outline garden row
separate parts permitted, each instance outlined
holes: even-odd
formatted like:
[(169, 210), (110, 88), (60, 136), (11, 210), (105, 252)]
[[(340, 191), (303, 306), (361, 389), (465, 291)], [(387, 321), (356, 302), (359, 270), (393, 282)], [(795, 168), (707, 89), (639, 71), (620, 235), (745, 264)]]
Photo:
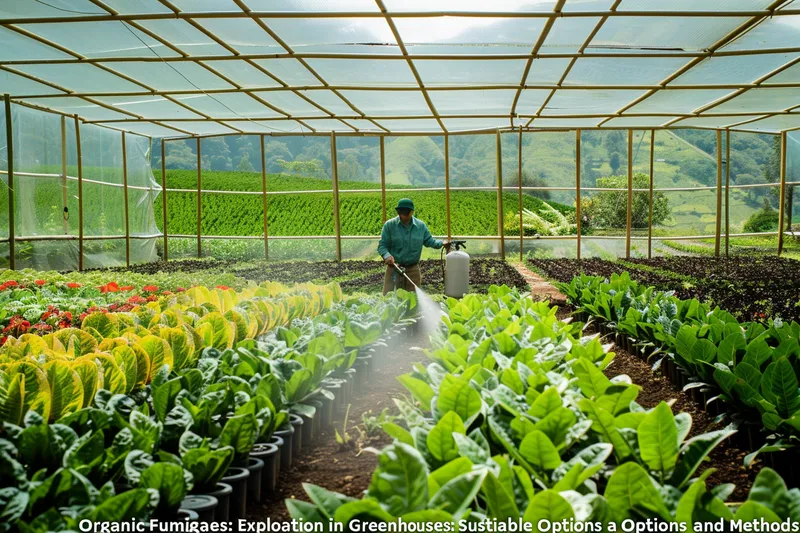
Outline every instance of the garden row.
[[(694, 299), (682, 299), (631, 280), (626, 272), (609, 278), (586, 276), (575, 277), (570, 283), (558, 284), (559, 288), (579, 311), (602, 321), (603, 331), (616, 333), (619, 341), (631, 352), (654, 362), (676, 386), (682, 387), (713, 414), (725, 413), (731, 421), (739, 427), (742, 447), (753, 451), (782, 452), (767, 454), (767, 459), (796, 485), (800, 480), (794, 450), (783, 451), (794, 446), (800, 434), (800, 390), (797, 385), (800, 372), (800, 324), (773, 319), (767, 325), (757, 322), (740, 322), (729, 312)], [(756, 456), (754, 452), (747, 458), (748, 463)]]
[(574, 277), (582, 274), (605, 277), (626, 272), (637, 282), (665, 291), (674, 291), (677, 296), (683, 299), (696, 299), (718, 305), (741, 320), (766, 322), (770, 318), (779, 317), (786, 321), (800, 320), (800, 261), (767, 255), (752, 255), (726, 258), (696, 257), (680, 257), (608, 261), (600, 259), (531, 259), (528, 264), (548, 278), (564, 283), (570, 282)]
[[(506, 287), (493, 287), (487, 295), (467, 295), (461, 300), (448, 299), (441, 329), (433, 336), (428, 365), (417, 364), (411, 373), (398, 377), (412, 398), (394, 400), (400, 416), (382, 427), (395, 441), (379, 452), (377, 467), (365, 496), (358, 500), (311, 485), (305, 486), (309, 501), (285, 500), (293, 518), (316, 523), (363, 521), (453, 522), (467, 530), (466, 523), (487, 520), (532, 522), (538, 532), (541, 520), (569, 525), (571, 531), (606, 531), (605, 524), (631, 520), (657, 519), (685, 522), (691, 531), (694, 523), (730, 519), (778, 521), (797, 517), (800, 491), (790, 490), (774, 470), (766, 468), (759, 473), (746, 502), (725, 503), (734, 489), (730, 484), (708, 488), (705, 480), (713, 470), (702, 467), (710, 451), (737, 432), (730, 428), (692, 436), (692, 418), (686, 413), (674, 413), (666, 402), (647, 410), (635, 401), (641, 389), (623, 374), (610, 379), (602, 373), (615, 357), (597, 336), (582, 336), (583, 323), (557, 320), (556, 309)], [(593, 524), (580, 528), (571, 521)]]
[[(382, 290), (385, 266), (380, 260), (325, 261), (309, 262), (290, 261), (282, 262), (252, 261), (248, 262), (204, 259), (200, 260), (178, 260), (135, 265), (127, 269), (112, 269), (113, 272), (130, 272), (154, 275), (201, 273), (209, 277), (215, 272), (236, 276), (243, 282), (250, 281), (257, 282), (266, 279), (282, 283), (305, 282), (325, 283), (336, 280), (344, 291), (377, 292)], [(491, 285), (504, 284), (522, 290), (528, 288), (525, 279), (514, 267), (502, 260), (472, 257), (470, 261), (470, 291), (475, 292), (485, 292)], [(424, 288), (432, 294), (443, 293), (444, 283), (441, 260), (421, 260), (420, 265)]]
[(74, 529), (81, 520), (118, 521), (156, 517), (168, 520), (182, 517), (222, 520), (244, 518), (247, 498), (258, 500), (262, 489), (273, 489), (278, 469), (291, 466), (292, 456), (321, 423), (326, 423), (369, 369), (375, 344), (398, 334), (408, 323), (416, 299), (406, 292), (390, 298), (345, 298), (337, 285), (302, 284), (291, 287), (267, 282), (244, 289), (194, 287), (181, 293), (161, 294), (124, 312), (104, 308), (83, 317), (79, 327), (63, 327), (42, 336), (30, 333), (8, 337), (0, 352), (0, 530), (47, 531)]

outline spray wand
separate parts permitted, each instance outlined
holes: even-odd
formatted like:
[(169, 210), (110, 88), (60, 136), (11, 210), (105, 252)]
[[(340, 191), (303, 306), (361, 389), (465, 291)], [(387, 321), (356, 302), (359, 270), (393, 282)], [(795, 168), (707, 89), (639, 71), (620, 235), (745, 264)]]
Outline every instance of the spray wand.
[(397, 264), (393, 263), (393, 265), (397, 270), (401, 274), (405, 277), (408, 282), (412, 284), (416, 289), (420, 289), (419, 288), (408, 276), (403, 269), (398, 266)]

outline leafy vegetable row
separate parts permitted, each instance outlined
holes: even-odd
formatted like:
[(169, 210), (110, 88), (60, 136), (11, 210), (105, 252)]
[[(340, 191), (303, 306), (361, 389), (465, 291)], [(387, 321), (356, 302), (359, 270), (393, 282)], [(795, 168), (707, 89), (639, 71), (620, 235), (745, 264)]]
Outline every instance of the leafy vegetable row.
[[(199, 289), (177, 297), (163, 309), (156, 303), (134, 315), (120, 313), (104, 315), (85, 323), (85, 330), (71, 331), (66, 345), (58, 337), (38, 338), (47, 348), (30, 339), (7, 343), (4, 358), (11, 352), (22, 360), (6, 364), (0, 372), (6, 386), (0, 390), (5, 415), (26, 411), (16, 422), (3, 421), (0, 441), (0, 530), (17, 529), (27, 532), (73, 530), (82, 519), (113, 521), (152, 517), (173, 518), (187, 493), (206, 493), (214, 488), (231, 464), (245, 464), (255, 443), (269, 441), (274, 431), (285, 425), (290, 412), (314, 415), (314, 406), (307, 403), (313, 396), (330, 396), (324, 384), (349, 368), (363, 350), (404, 323), (414, 303), (412, 295), (393, 298), (342, 299), (338, 287), (296, 286), (290, 294), (274, 298), (288, 289), (268, 283), (254, 292), (268, 292), (265, 296)], [(150, 337), (163, 348), (158, 363), (149, 357), (136, 359), (151, 373), (132, 390), (115, 393), (98, 385), (91, 402), (66, 410), (59, 407), (75, 387), (75, 373), (57, 370), (80, 359), (83, 366), (94, 364), (99, 371), (118, 348), (129, 348), (135, 355), (147, 351), (140, 344)], [(165, 356), (172, 348), (161, 335), (162, 330), (194, 328), (192, 358), (180, 366)], [(27, 381), (28, 374), (60, 377), (48, 384), (50, 408), (43, 417), (45, 399), (26, 403), (31, 397), (40, 399), (39, 383)], [(208, 329), (201, 320), (213, 314), (219, 315)], [(270, 305), (270, 313), (258, 313), (258, 302)], [(110, 357), (97, 350), (114, 344)], [(238, 321), (231, 310), (250, 317)], [(106, 372), (98, 372), (98, 381), (105, 383)], [(109, 335), (96, 343), (101, 330)], [(264, 336), (260, 332), (278, 325)]]
[(760, 421), (766, 430), (795, 441), (800, 435), (800, 390), (797, 383), (800, 370), (800, 324), (773, 319), (767, 326), (757, 323), (740, 322), (727, 311), (702, 303), (695, 299), (682, 300), (667, 292), (661, 292), (631, 281), (626, 272), (609, 278), (581, 276), (558, 286), (576, 307), (607, 322), (612, 327), (635, 340), (641, 349), (648, 349), (671, 359), (688, 373), (693, 381), (688, 387), (712, 387), (721, 391), (720, 397), (739, 418)]
[[(594, 336), (581, 336), (581, 324), (557, 320), (556, 309), (503, 287), (493, 287), (487, 296), (467, 295), (461, 301), (449, 299), (443, 324), (427, 354), (433, 362), (399, 378), (412, 395), (414, 400), (395, 400), (403, 424), (387, 423), (383, 426), (395, 442), (379, 453), (379, 464), (364, 499), (355, 500), (309, 484), (305, 487), (311, 501), (286, 500), (292, 517), (314, 522), (365, 520), (443, 521), (522, 520), (527, 522), (572, 520), (605, 523), (647, 518), (688, 522), (753, 517), (786, 518), (800, 502), (800, 490), (789, 491), (779, 476), (769, 469), (762, 470), (747, 502), (735, 508), (724, 503), (735, 488), (730, 484), (708, 490), (705, 480), (714, 470), (700, 468), (711, 450), (736, 431), (730, 428), (690, 437), (692, 418), (686, 413), (673, 414), (666, 402), (648, 410), (636, 402), (640, 388), (623, 375), (609, 379), (603, 372), (615, 355)], [(771, 497), (782, 498), (779, 506)]]

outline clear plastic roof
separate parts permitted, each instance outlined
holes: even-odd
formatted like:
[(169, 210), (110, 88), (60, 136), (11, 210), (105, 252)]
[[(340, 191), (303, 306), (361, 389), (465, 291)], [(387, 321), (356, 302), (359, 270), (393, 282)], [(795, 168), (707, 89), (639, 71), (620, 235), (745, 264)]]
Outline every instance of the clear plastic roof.
[(151, 136), (174, 137), (245, 133), (386, 134), (464, 132), (502, 129), (629, 128), (693, 127), (775, 132), (800, 128), (800, 7), (787, 0), (3, 0), (0, 4), (0, 93), (9, 94), (13, 102), (77, 116), (87, 122)]

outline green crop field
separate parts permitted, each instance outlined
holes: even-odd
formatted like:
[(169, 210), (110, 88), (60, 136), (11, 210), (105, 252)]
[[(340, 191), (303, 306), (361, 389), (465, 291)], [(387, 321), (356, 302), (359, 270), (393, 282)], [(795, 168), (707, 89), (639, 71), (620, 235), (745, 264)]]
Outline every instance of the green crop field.
[[(276, 236), (317, 236), (334, 234), (333, 209), (333, 192), (268, 195), (268, 214), (269, 234)], [(263, 235), (263, 200), (260, 194), (241, 195), (204, 193), (202, 198), (201, 221), (203, 235), (231, 236), (235, 235), (254, 236)], [(374, 189), (376, 193), (340, 192), (340, 214), (342, 235), (375, 236), (380, 234), (382, 223), (382, 208), (379, 184), (363, 182), (340, 182), (340, 191)], [(453, 235), (497, 235), (497, 194), (493, 191), (451, 191), (451, 229)], [(416, 206), (416, 216), (425, 221), (435, 235), (447, 234), (445, 196), (443, 191), (405, 192), (401, 189), (386, 191), (387, 216), (394, 216), (392, 208), (401, 197), (412, 197)], [(170, 234), (194, 234), (197, 230), (197, 192), (169, 192), (167, 197), (168, 215), (167, 225)], [(260, 192), (262, 188), (261, 174), (246, 172), (204, 171), (202, 175), (202, 189)], [(331, 181), (271, 174), (267, 176), (268, 191), (305, 191), (331, 190)], [(167, 170), (167, 187), (173, 189), (197, 189), (197, 180), (195, 171)], [(503, 213), (518, 212), (518, 195), (512, 192), (504, 193)], [(537, 213), (542, 207), (542, 200), (525, 194), (522, 206)], [(563, 213), (575, 212), (572, 206), (554, 204)], [(161, 197), (156, 200), (155, 212), (162, 213)], [(156, 220), (161, 227), (161, 216)]]

